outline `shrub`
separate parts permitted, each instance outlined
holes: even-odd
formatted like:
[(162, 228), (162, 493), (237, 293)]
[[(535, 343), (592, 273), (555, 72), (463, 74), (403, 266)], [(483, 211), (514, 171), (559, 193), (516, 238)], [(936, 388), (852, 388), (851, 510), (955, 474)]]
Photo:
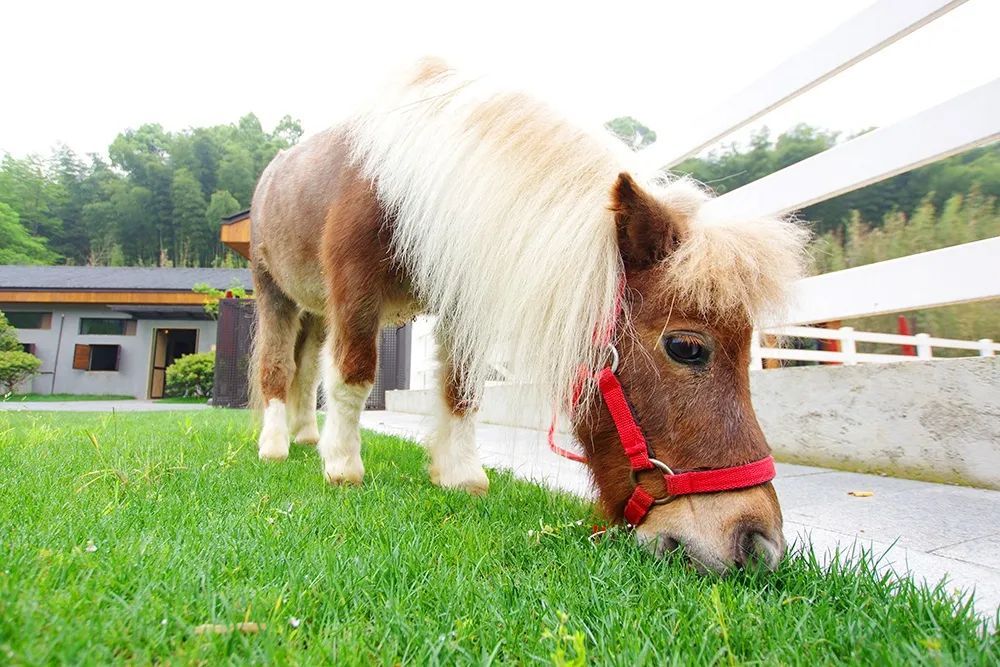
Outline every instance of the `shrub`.
[(41, 364), (41, 360), (37, 357), (21, 350), (15, 351), (0, 351), (0, 386), (5, 394), (12, 393), (17, 385), (36, 375)]
[(210, 397), (212, 393), (214, 377), (215, 356), (214, 352), (185, 355), (174, 361), (166, 370), (166, 395), (180, 397)]
[(11, 325), (2, 311), (0, 311), (0, 352), (7, 352), (22, 351), (22, 347), (17, 337), (15, 328)]

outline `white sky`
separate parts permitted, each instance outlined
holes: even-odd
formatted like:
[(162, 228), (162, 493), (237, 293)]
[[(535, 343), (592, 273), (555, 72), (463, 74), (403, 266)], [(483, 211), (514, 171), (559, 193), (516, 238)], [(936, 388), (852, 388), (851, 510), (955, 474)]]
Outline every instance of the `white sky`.
[[(646, 2), (513, 0), (321, 2), (217, 2), (213, 1), (127, 2), (29, 0), (5, 3), (0, 11), (2, 74), (0, 78), (0, 153), (45, 153), (59, 140), (79, 152), (104, 152), (119, 130), (157, 121), (170, 130), (229, 122), (252, 110), (268, 130), (285, 113), (301, 119), (307, 134), (325, 128), (351, 109), (355, 99), (386, 71), (423, 54), (438, 54), (479, 71), (501, 72), (585, 120), (598, 123), (619, 115), (633, 115), (663, 135), (684, 131), (685, 120), (697, 116), (867, 6), (872, 0), (665, 0)], [(799, 122), (848, 131), (889, 123), (1000, 76), (1000, 0), (973, 0), (760, 121), (778, 132)]]

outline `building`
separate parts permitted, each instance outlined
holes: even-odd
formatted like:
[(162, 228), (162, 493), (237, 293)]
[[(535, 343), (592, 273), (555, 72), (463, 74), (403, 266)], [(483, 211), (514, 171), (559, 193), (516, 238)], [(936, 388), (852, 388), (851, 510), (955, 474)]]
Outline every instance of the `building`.
[(58, 393), (131, 395), (139, 399), (163, 397), (166, 369), (176, 358), (190, 353), (212, 351), (216, 342), (216, 321), (204, 311), (205, 296), (192, 291), (195, 284), (204, 283), (221, 290), (237, 284), (251, 288), (250, 272), (245, 269), (104, 267), (20, 266), (0, 266), (0, 307), (14, 326), (24, 348), (42, 360), (41, 371), (23, 390), (43, 394)]

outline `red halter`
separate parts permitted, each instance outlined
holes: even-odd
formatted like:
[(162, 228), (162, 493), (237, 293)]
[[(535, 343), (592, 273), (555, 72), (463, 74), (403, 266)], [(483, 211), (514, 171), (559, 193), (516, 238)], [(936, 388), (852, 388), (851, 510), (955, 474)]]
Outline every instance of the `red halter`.
[[(649, 446), (633, 414), (617, 375), (617, 350), (609, 345), (613, 353), (614, 362), (597, 373), (594, 378), (615, 425), (622, 447), (631, 467), (630, 475), (634, 489), (624, 509), (625, 520), (633, 526), (640, 525), (653, 506), (664, 504), (678, 496), (742, 489), (767, 483), (775, 477), (774, 459), (770, 456), (744, 465), (708, 470), (676, 473), (664, 463), (651, 457)], [(638, 473), (655, 468), (663, 472), (667, 495), (656, 499), (638, 484)], [(555, 416), (548, 432), (549, 447), (556, 453), (572, 460), (587, 463), (587, 458), (560, 448), (554, 440)], [(620, 297), (616, 305), (614, 323), (620, 311)], [(609, 331), (606, 337), (610, 340), (614, 331)]]

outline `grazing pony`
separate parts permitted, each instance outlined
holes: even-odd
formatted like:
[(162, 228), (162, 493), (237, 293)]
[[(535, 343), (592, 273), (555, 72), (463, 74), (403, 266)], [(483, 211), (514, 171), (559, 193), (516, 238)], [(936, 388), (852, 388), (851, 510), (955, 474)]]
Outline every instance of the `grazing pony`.
[[(689, 180), (639, 179), (629, 167), (630, 155), (604, 132), (581, 130), (529, 95), (495, 88), (482, 80), (464, 78), (440, 62), (428, 60), (385, 89), (364, 111), (278, 155), (262, 174), (252, 202), (252, 263), (258, 316), (253, 383), (264, 414), (258, 451), (261, 459), (285, 459), (292, 440), (317, 444), (328, 483), (361, 483), (359, 415), (375, 379), (378, 329), (424, 312), (435, 313), (442, 391), (436, 431), (428, 444), (431, 479), (440, 486), (484, 494), (489, 484), (475, 447), (474, 418), (478, 400), (496, 362), (503, 361), (527, 392), (572, 409), (573, 424), (608, 516), (637, 525), (639, 539), (658, 554), (681, 546), (698, 567), (720, 571), (756, 556), (774, 568), (785, 548), (769, 450), (751, 407), (748, 370), (753, 323), (781, 307), (786, 289), (801, 273), (806, 233), (789, 221), (711, 219), (707, 194)], [(321, 434), (317, 428), (315, 406), (321, 370), (328, 413)]]

